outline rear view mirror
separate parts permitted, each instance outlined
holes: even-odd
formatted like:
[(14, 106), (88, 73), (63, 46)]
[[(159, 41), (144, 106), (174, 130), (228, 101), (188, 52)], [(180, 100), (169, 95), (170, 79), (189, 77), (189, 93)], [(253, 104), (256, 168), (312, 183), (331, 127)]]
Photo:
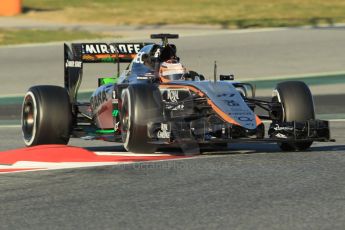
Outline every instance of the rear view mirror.
[(233, 74), (228, 74), (230, 75), (220, 75), (220, 80), (223, 81), (230, 81), (235, 79)]

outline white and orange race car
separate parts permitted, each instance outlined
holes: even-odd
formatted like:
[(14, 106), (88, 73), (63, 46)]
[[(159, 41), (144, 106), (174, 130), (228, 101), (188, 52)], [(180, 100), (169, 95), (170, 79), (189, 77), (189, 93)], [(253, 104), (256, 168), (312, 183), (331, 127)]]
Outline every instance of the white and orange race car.
[[(67, 144), (71, 136), (122, 142), (128, 151), (139, 153), (155, 152), (161, 146), (194, 146), (207, 145), (215, 147), (235, 142), (277, 142), (282, 150), (304, 150), (310, 147), (314, 141), (331, 141), (328, 121), (315, 119), (313, 97), (307, 85), (299, 81), (287, 81), (279, 83), (273, 91), (272, 98), (266, 101), (255, 98), (255, 89), (251, 84), (234, 81), (232, 74), (216, 76), (216, 70), (212, 80), (205, 80), (204, 76), (194, 71), (188, 71), (182, 64), (176, 53), (176, 45), (169, 43), (168, 39), (178, 38), (178, 35), (168, 34), (153, 34), (151, 39), (161, 39), (162, 43), (89, 43), (64, 45), (65, 66), (64, 87), (54, 86), (32, 86), (25, 95), (22, 112), (22, 126), (24, 141), (27, 146), (43, 144)], [(85, 63), (118, 63), (118, 78), (99, 78), (98, 87), (93, 93), (89, 102), (79, 102), (77, 99), (79, 87), (82, 79), (83, 67)], [(131, 63), (120, 75), (120, 63)], [(268, 130), (266, 133), (263, 120), (269, 120)], [(256, 114), (257, 107), (261, 110), (263, 114)]]

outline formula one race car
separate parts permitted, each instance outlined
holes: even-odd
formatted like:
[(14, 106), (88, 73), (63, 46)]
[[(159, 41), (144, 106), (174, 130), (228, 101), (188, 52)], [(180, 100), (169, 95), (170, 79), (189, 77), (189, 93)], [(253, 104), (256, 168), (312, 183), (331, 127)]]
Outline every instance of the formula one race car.
[[(167, 34), (153, 34), (150, 38), (163, 40), (160, 44), (150, 43), (88, 43), (64, 45), (64, 87), (40, 85), (31, 87), (25, 95), (22, 111), (22, 128), (25, 145), (30, 146), (45, 144), (67, 144), (70, 137), (74, 137), (122, 142), (126, 150), (137, 153), (153, 153), (160, 147), (178, 145), (188, 152), (188, 146), (225, 146), (229, 143), (238, 142), (277, 142), (282, 150), (298, 151), (308, 149), (314, 141), (331, 141), (328, 121), (315, 119), (313, 99), (307, 84), (299, 81), (287, 81), (279, 83), (273, 91), (273, 95), (270, 101), (255, 99), (255, 87), (249, 83), (235, 82), (233, 75), (219, 75), (219, 81), (215, 71), (213, 81), (205, 80), (204, 76), (194, 71), (188, 71), (181, 63), (176, 53), (176, 46), (168, 42), (168, 39), (176, 39), (179, 35)], [(83, 67), (87, 63), (118, 63), (118, 78), (99, 78), (98, 87), (92, 95), (90, 102), (81, 102), (77, 101), (78, 91), (82, 79)], [(127, 68), (120, 74), (120, 63), (130, 62)], [(263, 119), (270, 122), (266, 134)], [(264, 114), (255, 114), (260, 107)]]

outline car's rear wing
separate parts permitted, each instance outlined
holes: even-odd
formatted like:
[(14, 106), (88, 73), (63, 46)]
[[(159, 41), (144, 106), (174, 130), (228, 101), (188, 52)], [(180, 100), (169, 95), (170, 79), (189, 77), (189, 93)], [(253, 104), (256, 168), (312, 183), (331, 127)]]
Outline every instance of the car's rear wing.
[(65, 44), (65, 56), (69, 53), (73, 54), (72, 58), (78, 61), (82, 61), (84, 63), (113, 63), (130, 62), (146, 43), (72, 43), (71, 48)]
[(120, 73), (120, 63), (129, 63), (144, 46), (151, 43), (72, 43), (70, 46), (64, 43), (64, 84), (69, 93), (71, 102), (73, 103), (76, 102), (77, 91), (78, 91), (82, 78), (83, 70), (83, 63), (117, 63), (117, 75), (121, 74)]

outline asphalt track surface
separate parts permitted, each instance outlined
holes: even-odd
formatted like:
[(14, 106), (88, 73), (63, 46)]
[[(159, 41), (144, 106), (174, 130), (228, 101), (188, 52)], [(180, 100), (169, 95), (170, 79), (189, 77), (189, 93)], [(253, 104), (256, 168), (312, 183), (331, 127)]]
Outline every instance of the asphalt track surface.
[[(228, 151), (208, 153), (190, 159), (140, 163), (125, 165), (7, 174), (0, 175), (0, 229), (344, 229), (345, 223), (345, 121), (331, 121), (332, 137), (338, 141), (334, 143), (315, 143), (310, 151), (296, 152), (281, 152), (275, 144), (242, 144), (230, 145)], [(248, 34), (187, 37), (185, 41), (180, 40), (180, 55), (188, 64), (202, 67), (204, 72), (212, 72), (212, 60), (224, 58), (232, 64), (225, 68), (234, 69), (247, 77), (295, 74), (313, 72), (343, 71), (344, 55), (344, 28), (316, 30), (296, 29)], [(1, 60), (6, 59), (5, 63), (1, 63), (0, 79), (10, 79), (0, 85), (5, 94), (19, 94), (33, 84), (61, 84), (62, 76), (61, 46), (49, 46), (0, 49)], [(0, 143), (2, 150), (21, 147), (20, 127), (0, 127), (1, 138)], [(95, 141), (72, 140), (70, 144), (83, 147), (93, 151), (109, 151), (114, 144)], [(338, 103), (333, 106), (340, 107), (344, 101), (338, 99)], [(86, 88), (94, 84), (89, 78)], [(209, 61), (209, 67), (200, 63)], [(229, 49), (234, 54), (229, 58)], [(218, 66), (224, 66), (220, 60)]]
[[(0, 229), (343, 229), (345, 224), (345, 183), (344, 179), (345, 169), (345, 140), (344, 136), (345, 122), (332, 122), (333, 137), (337, 139), (337, 143), (316, 143), (308, 152), (280, 152), (275, 144), (251, 145), (237, 144), (229, 147), (229, 151), (213, 153), (188, 159), (114, 166), (91, 167), (91, 168), (5, 174), (0, 177)], [(17, 128), (7, 129), (9, 137), (16, 135), (21, 131)], [(88, 147), (94, 151), (103, 151), (104, 147)]]

